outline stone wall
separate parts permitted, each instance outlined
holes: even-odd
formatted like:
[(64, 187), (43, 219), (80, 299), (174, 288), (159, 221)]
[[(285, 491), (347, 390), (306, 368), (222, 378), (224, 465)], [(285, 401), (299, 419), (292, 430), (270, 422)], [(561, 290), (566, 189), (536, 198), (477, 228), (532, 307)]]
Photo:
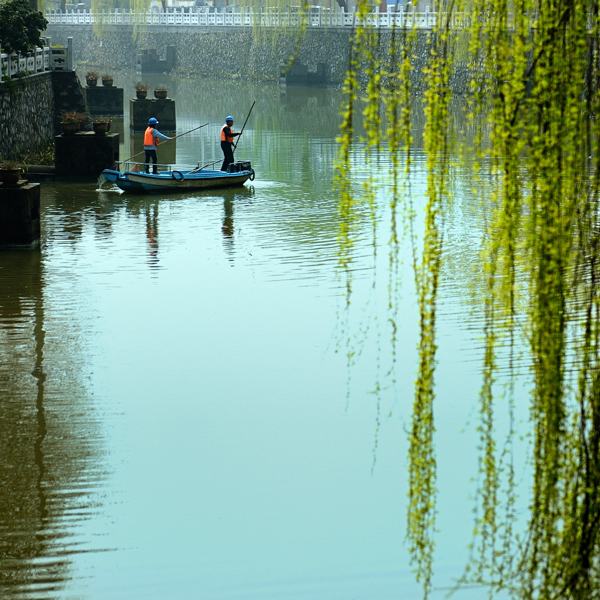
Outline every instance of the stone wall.
[(0, 84), (0, 158), (8, 159), (37, 149), (53, 141), (55, 134), (60, 131), (60, 116), (62, 112), (75, 111), (86, 112), (80, 83), (75, 73), (71, 71), (55, 71), (32, 75)]
[(53, 138), (54, 130), (53, 116), (54, 112), (54, 98), (52, 81), (50, 73), (41, 73), (25, 78), (12, 80), (7, 83), (0, 84), (0, 157), (5, 159), (12, 158), (19, 153), (32, 150), (46, 143)]

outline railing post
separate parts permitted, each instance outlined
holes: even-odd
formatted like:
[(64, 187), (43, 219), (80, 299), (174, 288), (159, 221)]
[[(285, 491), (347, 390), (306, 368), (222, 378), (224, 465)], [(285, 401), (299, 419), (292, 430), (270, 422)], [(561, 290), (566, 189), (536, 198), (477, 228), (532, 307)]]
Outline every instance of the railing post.
[(46, 36), (46, 40), (44, 44), (43, 51), (43, 70), (48, 72), (51, 68), (50, 66), (51, 60), (51, 48), (50, 46), (51, 38)]
[(67, 46), (67, 55), (66, 70), (72, 71), (73, 69), (73, 37), (68, 37)]

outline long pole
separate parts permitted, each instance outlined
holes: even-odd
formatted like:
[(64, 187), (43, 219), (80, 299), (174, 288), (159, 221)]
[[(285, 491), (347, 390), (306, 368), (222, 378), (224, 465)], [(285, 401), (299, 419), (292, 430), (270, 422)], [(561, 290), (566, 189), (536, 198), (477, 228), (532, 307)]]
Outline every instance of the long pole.
[(252, 104), (241, 131), (240, 132), (240, 136), (238, 136), (238, 141), (234, 144), (233, 153), (237, 147), (238, 144), (242, 133), (243, 133), (245, 127), (253, 108), (255, 104), (255, 100)]
[[(210, 123), (206, 123), (202, 125), (201, 125), (183, 133), (176, 136), (164, 142), (164, 143), (168, 143), (168, 141), (171, 141), (177, 138), (187, 134), (191, 132), (201, 128), (209, 124)], [(123, 161), (118, 161), (124, 163), (128, 162), (137, 156), (138, 156), (146, 151), (143, 150), (142, 151), (135, 154), (127, 159)]]

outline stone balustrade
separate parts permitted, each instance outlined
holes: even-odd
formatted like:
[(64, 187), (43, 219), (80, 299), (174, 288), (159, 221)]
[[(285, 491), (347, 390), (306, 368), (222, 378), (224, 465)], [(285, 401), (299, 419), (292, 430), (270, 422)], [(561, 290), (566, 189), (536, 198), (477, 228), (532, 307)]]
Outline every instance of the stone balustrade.
[(37, 47), (34, 51), (30, 52), (26, 55), (22, 55), (14, 52), (10, 54), (4, 53), (0, 53), (0, 82), (42, 72), (57, 70), (73, 70), (73, 55), (72, 38), (69, 38), (66, 46), (51, 46), (51, 38), (44, 38), (46, 44), (42, 47)]
[(437, 14), (430, 11), (427, 6), (421, 13), (413, 8), (405, 9), (402, 5), (393, 11), (370, 13), (362, 17), (356, 13), (316, 6), (311, 8), (304, 14), (294, 7), (286, 8), (264, 8), (260, 9), (240, 8), (231, 11), (210, 9), (206, 7), (178, 8), (173, 7), (144, 13), (117, 9), (107, 12), (92, 12), (85, 10), (50, 11), (45, 14), (50, 24), (91, 24), (100, 23), (110, 25), (144, 25), (211, 26), (246, 27), (257, 25), (265, 27), (300, 27), (305, 17), (307, 27), (332, 27), (351, 28), (361, 23), (374, 28), (389, 29), (393, 27), (409, 29), (433, 29), (437, 22)]

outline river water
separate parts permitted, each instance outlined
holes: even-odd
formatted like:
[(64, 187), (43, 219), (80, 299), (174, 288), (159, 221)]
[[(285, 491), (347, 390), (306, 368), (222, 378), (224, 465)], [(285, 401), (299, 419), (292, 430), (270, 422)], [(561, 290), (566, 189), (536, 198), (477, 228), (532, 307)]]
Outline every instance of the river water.
[[(392, 376), (387, 318), (386, 232), (383, 226), (375, 246), (366, 223), (353, 253), (354, 294), (349, 314), (345, 312), (344, 282), (337, 269), (337, 199), (332, 187), (341, 91), (156, 76), (145, 81), (167, 84), (177, 107), (177, 135), (204, 123), (210, 124), (159, 148), (159, 160), (185, 166), (222, 159), (217, 136), (226, 114), (233, 114), (238, 131), (252, 103), (256, 102), (235, 157), (251, 161), (257, 178), (238, 190), (144, 197), (123, 194), (106, 184), (51, 182), (42, 184), (42, 241), (38, 249), (0, 252), (0, 597), (10, 599), (218, 599), (379, 600), (420, 598), (404, 543), (407, 488), (407, 438), (416, 369), (417, 315), (409, 254), (403, 264), (398, 352)], [(477, 262), (475, 229), (466, 191), (452, 215), (441, 295), (439, 364), (436, 407), (439, 505), (434, 598), (444, 598), (469, 559), (477, 468), (477, 403), (481, 346), (468, 283)], [(122, 133), (121, 159), (134, 153), (140, 134), (129, 136), (127, 106), (125, 118), (112, 126)], [(418, 212), (423, 205), (425, 174), (417, 152), (411, 192)], [(135, 74), (116, 74), (114, 82), (132, 96)], [(484, 589), (468, 588), (454, 594), (459, 600), (483, 597)], [(348, 366), (346, 340), (357, 353)]]

